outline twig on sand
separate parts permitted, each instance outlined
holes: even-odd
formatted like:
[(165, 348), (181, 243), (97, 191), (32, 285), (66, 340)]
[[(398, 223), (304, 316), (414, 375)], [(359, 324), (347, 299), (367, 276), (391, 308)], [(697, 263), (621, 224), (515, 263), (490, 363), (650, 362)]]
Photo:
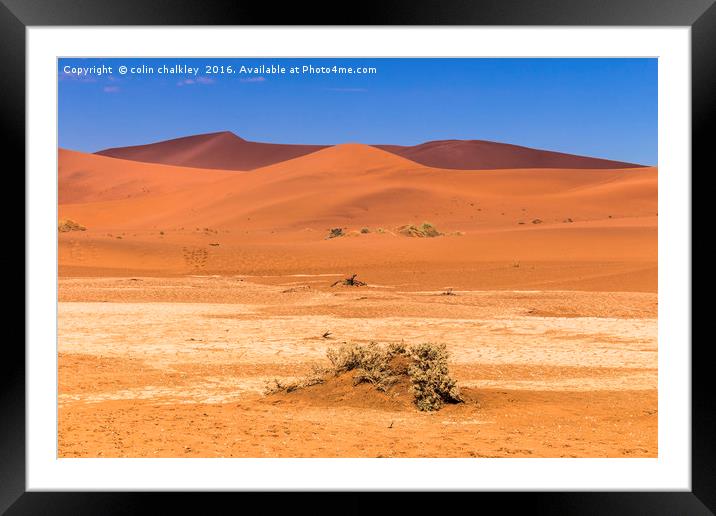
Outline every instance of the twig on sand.
[(331, 285), (331, 287), (341, 284), (348, 286), (365, 286), (366, 283), (356, 279), (357, 275), (358, 274), (354, 274), (348, 278), (342, 280), (338, 280)]

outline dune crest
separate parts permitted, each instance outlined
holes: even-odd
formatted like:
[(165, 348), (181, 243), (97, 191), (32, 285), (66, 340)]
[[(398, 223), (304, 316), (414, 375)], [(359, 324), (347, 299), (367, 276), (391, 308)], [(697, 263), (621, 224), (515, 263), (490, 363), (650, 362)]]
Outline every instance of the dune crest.
[[(243, 171), (253, 170), (290, 160), (324, 150), (362, 145), (357, 144), (321, 145), (300, 145), (254, 142), (246, 140), (229, 131), (195, 135), (142, 145), (104, 149), (94, 154), (110, 157), (141, 162), (198, 168)], [(481, 140), (438, 140), (411, 146), (380, 144), (362, 147), (371, 147), (427, 167), (460, 170), (473, 170), (535, 168), (603, 169), (636, 168), (642, 165), (538, 149), (515, 145)]]
[(178, 138), (144, 145), (104, 149), (95, 153), (99, 155), (136, 161), (199, 168), (245, 171), (254, 169), (314, 152), (326, 147), (319, 145), (300, 145), (264, 143), (247, 141), (229, 131), (219, 132)]
[(632, 168), (641, 166), (635, 164), (537, 149), (515, 145), (481, 140), (441, 140), (428, 142), (413, 146), (385, 145), (376, 145), (377, 148), (399, 155), (423, 165), (432, 167), (469, 170), (531, 168), (607, 169)]

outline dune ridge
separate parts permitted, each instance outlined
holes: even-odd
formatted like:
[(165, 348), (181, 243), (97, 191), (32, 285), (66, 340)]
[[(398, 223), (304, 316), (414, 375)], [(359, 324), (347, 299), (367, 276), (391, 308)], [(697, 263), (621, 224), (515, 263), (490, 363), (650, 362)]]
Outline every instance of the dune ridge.
[(509, 144), (480, 140), (438, 140), (412, 146), (386, 145), (376, 145), (376, 147), (399, 155), (421, 164), (432, 167), (467, 170), (474, 169), (554, 168), (585, 169), (606, 169), (633, 168), (641, 166), (630, 163), (544, 150)]
[(104, 149), (95, 153), (99, 155), (143, 162), (199, 168), (243, 171), (250, 170), (317, 151), (326, 147), (319, 145), (300, 145), (264, 143), (247, 141), (228, 131), (184, 137), (142, 145)]
[[(303, 145), (264, 143), (248, 141), (228, 131), (182, 137), (143, 145), (104, 149), (94, 154), (134, 161), (198, 168), (247, 171), (289, 160), (328, 148), (334, 145)], [(437, 168), (465, 170), (532, 168), (604, 169), (634, 168), (640, 165), (617, 161), (575, 155), (483, 140), (440, 140), (409, 146), (378, 144), (372, 146), (422, 165)]]

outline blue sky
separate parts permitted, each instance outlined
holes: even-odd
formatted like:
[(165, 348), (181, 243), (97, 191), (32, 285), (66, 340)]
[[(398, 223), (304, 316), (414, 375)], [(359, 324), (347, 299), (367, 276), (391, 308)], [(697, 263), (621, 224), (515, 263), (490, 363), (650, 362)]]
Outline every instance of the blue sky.
[[(92, 152), (109, 147), (143, 144), (187, 135), (228, 130), (248, 140), (282, 143), (333, 144), (350, 142), (412, 145), (436, 139), (482, 139), (649, 165), (657, 165), (657, 59), (338, 59), (180, 59), (91, 59), (62, 59), (58, 60), (59, 144), (64, 148)], [(352, 74), (290, 73), (291, 67), (374, 67), (377, 73)], [(263, 65), (286, 68), (284, 73), (241, 71), (241, 66), (251, 68)], [(232, 66), (231, 74), (208, 74), (205, 66)], [(167, 74), (175, 64), (199, 69), (196, 73), (179, 69)], [(145, 73), (120, 73), (119, 67), (142, 69)], [(101, 66), (112, 68), (111, 73), (97, 74)]]

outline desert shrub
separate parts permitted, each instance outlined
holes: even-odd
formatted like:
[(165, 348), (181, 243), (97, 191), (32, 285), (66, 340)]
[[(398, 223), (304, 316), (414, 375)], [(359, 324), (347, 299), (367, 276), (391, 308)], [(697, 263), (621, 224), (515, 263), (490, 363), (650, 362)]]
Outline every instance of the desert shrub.
[(366, 234), (370, 233), (370, 229), (366, 227), (362, 227), (364, 228), (361, 228), (360, 233), (365, 234)]
[(324, 383), (328, 371), (324, 368), (313, 366), (312, 370), (309, 374), (302, 378), (285, 381), (274, 379), (265, 386), (264, 393), (267, 395), (274, 394), (280, 392), (292, 392), (302, 388), (304, 388)]
[(331, 228), (327, 237), (325, 238), (330, 239), (343, 236), (345, 235), (343, 228)]
[(266, 386), (265, 393), (291, 392), (304, 388), (324, 383), (327, 377), (340, 375), (353, 372), (353, 385), (368, 383), (380, 392), (385, 392), (402, 380), (410, 383), (410, 390), (417, 408), (422, 411), (437, 411), (446, 403), (458, 403), (463, 401), (456, 382), (449, 374), (448, 365), (448, 355), (445, 345), (427, 343), (406, 347), (404, 343), (392, 343), (386, 346), (372, 342), (368, 344), (345, 345), (327, 350), (327, 357), (331, 363), (331, 368), (314, 367), (311, 373), (302, 378), (285, 381), (275, 379)]
[(439, 344), (426, 343), (413, 346), (408, 350), (411, 362), (408, 372), (411, 382), (411, 387), (417, 408), (422, 411), (432, 411), (440, 409), (445, 402), (452, 403), (457, 403), (462, 401), (456, 381), (450, 377), (447, 361), (448, 355), (445, 345)]
[(398, 231), (402, 234), (406, 236), (422, 238), (431, 237), (436, 237), (443, 234), (437, 230), (437, 228), (428, 222), (424, 222), (422, 225), (418, 226), (410, 224), (400, 227)]
[(427, 222), (424, 222), (420, 227), (421, 231), (423, 232), (426, 237), (434, 237), (439, 236), (443, 233), (441, 233), (431, 224)]
[(428, 343), (407, 347), (402, 343), (393, 343), (386, 346), (371, 343), (367, 345), (346, 345), (328, 350), (327, 355), (332, 364), (334, 375), (355, 371), (354, 384), (370, 383), (382, 392), (386, 391), (403, 377), (409, 377), (415, 404), (420, 411), (432, 411), (440, 409), (444, 403), (457, 403), (462, 401), (456, 381), (450, 377), (447, 363), (448, 355), (445, 346)]
[(81, 231), (85, 231), (87, 228), (74, 221), (69, 219), (58, 220), (58, 232)]
[(372, 343), (365, 345), (344, 345), (337, 348), (332, 348), (327, 351), (327, 356), (332, 365), (334, 373), (336, 375), (361, 368), (373, 368), (373, 366), (385, 358), (386, 352), (377, 343)]
[(381, 227), (376, 230), (378, 234), (379, 233), (382, 234), (386, 232), (384, 228)]
[(381, 346), (373, 342), (367, 345), (347, 345), (328, 350), (327, 355), (333, 366), (333, 373), (337, 375), (351, 371), (356, 371), (353, 380), (354, 386), (363, 383), (370, 383), (378, 390), (384, 392), (400, 380), (401, 374), (407, 374), (407, 367), (401, 367), (394, 359), (398, 356), (406, 354), (406, 348), (400, 344), (392, 344), (388, 346)]

